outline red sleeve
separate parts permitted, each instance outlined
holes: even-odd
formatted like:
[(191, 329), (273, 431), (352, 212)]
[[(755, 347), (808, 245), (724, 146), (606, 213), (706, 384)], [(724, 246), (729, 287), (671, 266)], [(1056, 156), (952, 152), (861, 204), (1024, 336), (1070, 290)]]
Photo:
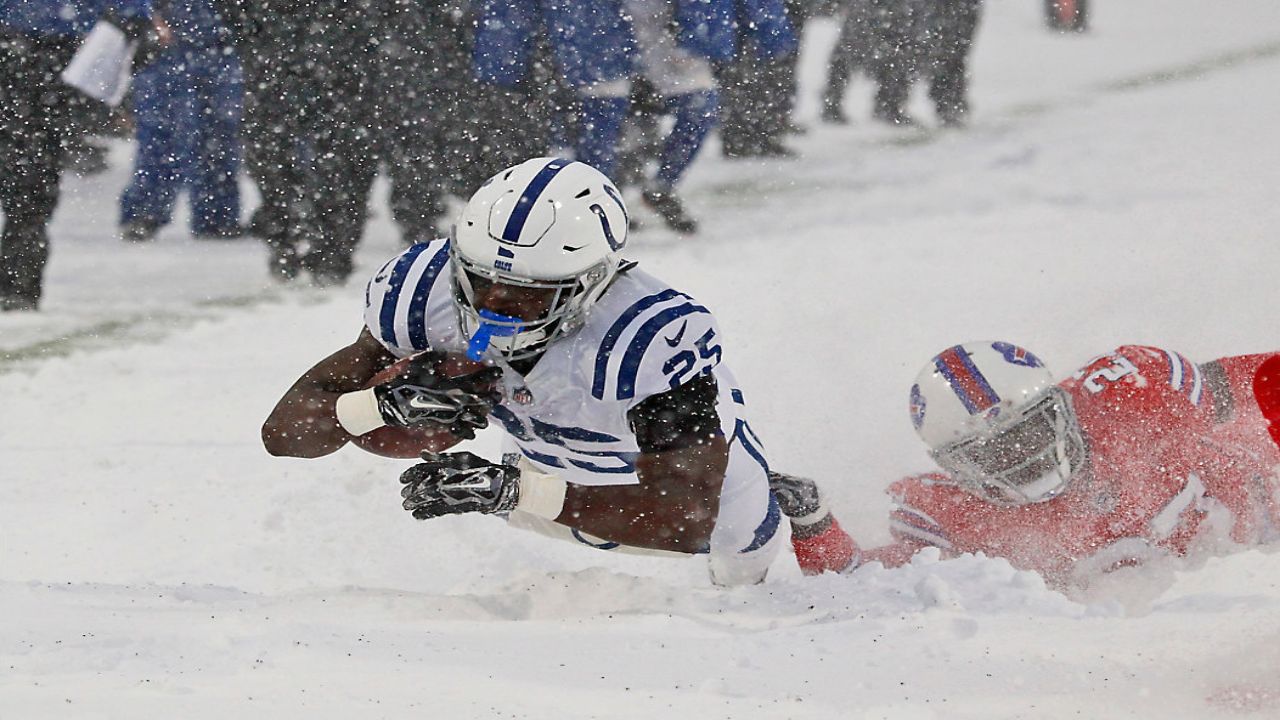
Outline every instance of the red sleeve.
[(1202, 368), (1178, 353), (1148, 346), (1123, 346), (1108, 354), (1094, 359), (1060, 385), (1070, 393), (1077, 419), (1095, 458), (1119, 458), (1149, 454), (1152, 447), (1172, 438), (1187, 440), (1209, 430), (1214, 425), (1214, 409)]
[(956, 538), (964, 535), (965, 514), (961, 508), (967, 503), (973, 502), (973, 498), (959, 488), (949, 476), (941, 473), (925, 473), (904, 478), (892, 484), (888, 490), (892, 504), (889, 521), (894, 543), (865, 551), (864, 557), (869, 560), (878, 560), (889, 566), (903, 565), (919, 549), (930, 546), (937, 547), (947, 556), (969, 551)]

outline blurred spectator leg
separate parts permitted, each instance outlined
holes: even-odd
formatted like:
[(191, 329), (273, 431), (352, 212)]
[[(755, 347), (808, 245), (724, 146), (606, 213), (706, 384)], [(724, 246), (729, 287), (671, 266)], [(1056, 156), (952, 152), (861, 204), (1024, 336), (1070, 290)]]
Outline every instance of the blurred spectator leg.
[(240, 223), (241, 207), (238, 179), (241, 164), (240, 151), (240, 129), (243, 111), (243, 77), (238, 57), (219, 48), (202, 50), (197, 68), (200, 72), (200, 99), (196, 121), (195, 145), (190, 188), (192, 200), (192, 231), (195, 237), (202, 239), (227, 239), (239, 237), (243, 231)]
[(822, 117), (824, 121), (837, 124), (846, 124), (850, 121), (843, 107), (848, 86), (855, 72), (866, 68), (872, 55), (870, 18), (868, 0), (848, 0), (843, 4), (840, 35), (830, 55), (825, 86), (822, 98)]
[(607, 176), (613, 175), (617, 158), (617, 147), (623, 124), (627, 115), (629, 87), (627, 81), (616, 81), (607, 85), (585, 89), (580, 93), (580, 108), (578, 134), (576, 146), (577, 159), (595, 168)]
[(245, 92), (242, 130), (244, 162), (247, 171), (259, 190), (260, 204), (253, 214), (249, 230), (266, 242), (270, 250), (269, 270), (272, 277), (287, 281), (296, 277), (301, 267), (299, 246), (309, 220), (310, 154), (310, 128), (315, 94), (304, 67), (286, 62), (286, 40), (274, 37), (257, 37), (241, 51)]
[(354, 271), (353, 256), (362, 236), (367, 217), (369, 197), (379, 162), (378, 148), (373, 128), (349, 116), (344, 118), (341, 114), (328, 116), (330, 126), (318, 134), (316, 140), (316, 176), (323, 179), (323, 186), (316, 192), (314, 200), (315, 220), (309, 248), (303, 262), (317, 285), (330, 286), (343, 284)]
[(907, 113), (906, 106), (915, 73), (919, 16), (918, 0), (872, 0), (872, 19), (875, 35), (875, 50), (874, 73), (878, 85), (872, 117), (887, 124), (900, 127), (913, 125), (916, 121)]
[(450, 9), (430, 4), (396, 3), (390, 9), (385, 28), (390, 41), (382, 44), (379, 55), (382, 93), (386, 99), (387, 167), (391, 185), (390, 205), (392, 215), (406, 246), (438, 238), (437, 223), (447, 211), (445, 197), (449, 183), (445, 166), (447, 150), (446, 140), (458, 122), (459, 101), (450, 90), (456, 83), (452, 75), (465, 71), (465, 56), (460, 57), (459, 18)]
[(400, 230), (403, 241), (407, 245), (430, 241), (438, 236), (437, 223), (446, 213), (443, 168), (439, 160), (438, 138), (423, 128), (415, 138), (402, 138), (390, 152), (388, 171), (391, 184), (390, 205), (393, 218)]
[(967, 91), (967, 62), (981, 13), (981, 0), (932, 0), (929, 65), (930, 85), (929, 95), (935, 106), (938, 119), (944, 126), (955, 127), (964, 126), (969, 110)]
[[(782, 134), (804, 134), (808, 129), (798, 123), (794, 115), (799, 89), (798, 66), (799, 50), (779, 56), (778, 81), (779, 95), (775, 101), (778, 105), (779, 125)], [(802, 38), (804, 29), (813, 13), (812, 0), (786, 0), (785, 5), (786, 14), (797, 38)]]
[(656, 176), (646, 185), (642, 196), (646, 203), (657, 212), (672, 229), (684, 233), (696, 233), (697, 223), (687, 212), (674, 189), (696, 157), (709, 133), (715, 126), (718, 116), (718, 93), (714, 90), (701, 91), (668, 97), (668, 107), (675, 117), (674, 127), (664, 141)]
[(190, 85), (191, 70), (180, 53), (163, 55), (136, 75), (132, 88), (136, 138), (134, 171), (131, 180), (122, 193), (120, 203), (120, 230), (122, 239), (133, 242), (143, 242), (153, 239), (158, 229), (168, 223), (183, 179), (183, 165), (189, 165), (190, 139), (194, 117), (194, 92)]
[(521, 82), (514, 88), (478, 83), (474, 107), (478, 110), (471, 125), (479, 140), (470, 148), (461, 148), (456, 152), (475, 161), (473, 166), (484, 169), (481, 174), (468, 173), (469, 182), (466, 194), (472, 192), (486, 179), (504, 168), (547, 153), (550, 147), (550, 126), (548, 105), (530, 84)]
[(39, 39), (0, 33), (0, 147), (4, 160), (0, 165), (0, 199), (3, 203), (4, 223), (0, 236), (0, 311), (36, 310), (42, 295), (44, 269), (49, 256), (47, 227), (58, 202), (58, 186), (64, 138), (78, 103), (56, 77), (74, 52), (76, 42), (62, 39)]

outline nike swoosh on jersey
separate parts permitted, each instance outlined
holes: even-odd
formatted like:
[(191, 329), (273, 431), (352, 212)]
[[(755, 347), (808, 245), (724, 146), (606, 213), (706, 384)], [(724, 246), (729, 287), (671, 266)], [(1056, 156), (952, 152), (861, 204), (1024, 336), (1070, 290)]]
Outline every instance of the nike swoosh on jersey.
[(680, 343), (687, 328), (687, 319), (682, 325), (679, 331), (675, 335), (674, 337), (664, 337), (664, 339), (670, 347), (677, 347)]

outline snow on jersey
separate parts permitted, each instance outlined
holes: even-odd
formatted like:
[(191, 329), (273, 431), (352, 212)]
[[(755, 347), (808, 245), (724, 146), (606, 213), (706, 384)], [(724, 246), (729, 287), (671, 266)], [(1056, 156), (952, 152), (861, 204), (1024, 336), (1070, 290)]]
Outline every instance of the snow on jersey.
[[(590, 312), (581, 330), (551, 344), (527, 376), (507, 377), (508, 396), (489, 416), (505, 428), (521, 454), (536, 465), (573, 483), (585, 485), (632, 484), (638, 482), (634, 463), (640, 452), (626, 413), (650, 396), (664, 392), (714, 370), (720, 393), (718, 409), (725, 438), (755, 461), (748, 467), (731, 461), (722, 492), (727, 497), (746, 484), (765, 488), (765, 458), (743, 415), (743, 399), (722, 359), (719, 329), (710, 311), (691, 297), (634, 268), (619, 275)], [(463, 352), (466, 345), (453, 304), (447, 239), (412, 246), (382, 267), (369, 283), (366, 294), (365, 324), (391, 353), (401, 358), (429, 349)]]
[(1015, 507), (996, 506), (968, 493), (943, 473), (906, 477), (890, 487), (894, 505), (889, 523), (900, 544), (868, 554), (889, 564), (904, 562), (914, 548), (932, 544), (951, 554), (979, 551), (1008, 559), (1015, 567), (1038, 571), (1052, 583), (1065, 585), (1164, 553), (1185, 554), (1197, 538), (1228, 537), (1235, 543), (1258, 544), (1280, 540), (1276, 492), (1280, 452), (1269, 438), (1250, 388), (1254, 371), (1268, 355), (1227, 358), (1197, 366), (1178, 353), (1142, 346), (1125, 346), (1096, 359), (1059, 385), (1069, 393), (1088, 449), (1088, 467), (1059, 497), (1045, 502)]

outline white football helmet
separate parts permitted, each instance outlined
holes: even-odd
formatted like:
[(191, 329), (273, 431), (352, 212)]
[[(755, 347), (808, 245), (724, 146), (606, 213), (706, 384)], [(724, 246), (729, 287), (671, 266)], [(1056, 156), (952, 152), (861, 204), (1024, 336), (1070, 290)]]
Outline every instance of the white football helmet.
[[(606, 176), (585, 163), (546, 157), (529, 160), (498, 173), (472, 195), (453, 230), (450, 251), (455, 301), (462, 329), (469, 339), (468, 355), (477, 360), (490, 348), (508, 361), (537, 356), (549, 343), (580, 328), (591, 308), (617, 274), (628, 229), (628, 215), (620, 193)], [(525, 289), (544, 289), (553, 294), (548, 311), (537, 319), (520, 319), (476, 307), (475, 281), (506, 284)]]
[(1055, 383), (1050, 372), (1035, 355), (1011, 343), (984, 341), (953, 346), (935, 356), (921, 370), (911, 390), (910, 409), (914, 428), (930, 449), (930, 455), (964, 487), (985, 500), (1002, 505), (1018, 505), (1046, 501), (1060, 494), (1086, 461), (1086, 449), (1068, 394)]

